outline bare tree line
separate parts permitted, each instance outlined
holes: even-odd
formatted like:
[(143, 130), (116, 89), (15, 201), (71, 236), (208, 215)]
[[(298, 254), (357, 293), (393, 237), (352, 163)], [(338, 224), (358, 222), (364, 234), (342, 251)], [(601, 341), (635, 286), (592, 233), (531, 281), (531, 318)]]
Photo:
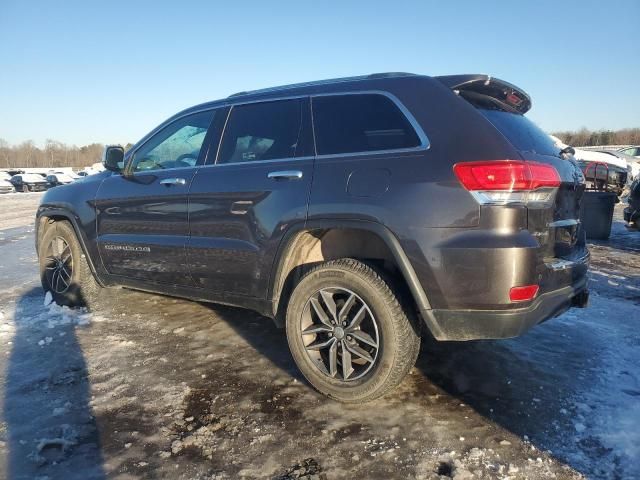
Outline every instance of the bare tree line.
[(29, 140), (13, 146), (9, 145), (5, 140), (0, 139), (0, 168), (37, 167), (41, 168), (52, 167), (67, 167), (82, 168), (100, 161), (104, 145), (95, 143), (81, 147), (68, 145), (51, 139), (47, 139), (43, 148), (39, 148), (33, 141)]
[[(26, 168), (72, 167), (78, 169), (86, 167), (100, 161), (104, 145), (99, 143), (94, 143), (84, 146), (68, 145), (52, 139), (47, 139), (43, 148), (38, 147), (33, 141), (28, 140), (16, 145), (11, 145), (0, 137), (0, 168)], [(132, 145), (127, 144), (126, 150)]]
[(605, 130), (593, 131), (586, 128), (583, 128), (577, 131), (568, 131), (554, 132), (553, 135), (561, 139), (566, 144), (578, 147), (585, 146), (616, 145), (640, 145), (640, 128), (628, 128), (615, 131), (609, 130)]

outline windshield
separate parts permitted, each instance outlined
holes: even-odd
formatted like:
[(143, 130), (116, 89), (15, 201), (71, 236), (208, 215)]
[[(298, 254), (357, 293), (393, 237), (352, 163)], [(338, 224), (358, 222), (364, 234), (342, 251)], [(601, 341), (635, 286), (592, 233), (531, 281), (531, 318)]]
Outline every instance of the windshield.
[(552, 139), (541, 129), (534, 123), (522, 114), (512, 113), (504, 111), (481, 108), (477, 110), (484, 115), (510, 142), (515, 148), (521, 151), (532, 152), (544, 155), (559, 156), (560, 149), (554, 144)]

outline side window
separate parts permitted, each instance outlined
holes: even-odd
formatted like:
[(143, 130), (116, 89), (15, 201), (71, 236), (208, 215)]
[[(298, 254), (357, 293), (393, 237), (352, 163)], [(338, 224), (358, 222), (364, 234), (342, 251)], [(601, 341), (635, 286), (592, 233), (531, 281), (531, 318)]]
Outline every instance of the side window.
[(301, 102), (297, 99), (247, 104), (232, 107), (223, 136), (217, 163), (219, 164), (290, 158), (295, 157), (301, 126)]
[(194, 114), (183, 117), (168, 125), (158, 132), (134, 153), (133, 172), (149, 171), (192, 166), (196, 164), (207, 130), (214, 115), (214, 110)]
[(386, 96), (378, 94), (346, 94), (313, 97), (313, 111), (317, 153), (321, 155), (387, 150), (416, 147), (420, 145), (420, 140), (410, 122), (394, 102)]

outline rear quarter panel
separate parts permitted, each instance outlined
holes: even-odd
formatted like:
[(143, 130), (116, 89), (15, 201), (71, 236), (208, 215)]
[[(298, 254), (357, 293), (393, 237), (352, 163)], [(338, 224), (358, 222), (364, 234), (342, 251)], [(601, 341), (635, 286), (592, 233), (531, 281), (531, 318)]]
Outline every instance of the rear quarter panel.
[[(368, 83), (363, 90), (381, 90), (390, 92), (408, 109), (421, 126), (429, 140), (429, 147), (421, 151), (389, 154), (369, 154), (317, 159), (309, 206), (309, 220), (334, 218), (367, 220), (381, 223), (390, 229), (399, 240), (434, 308), (438, 308), (447, 303), (442, 291), (450, 288), (451, 261), (445, 257), (440, 245), (468, 230), (480, 228), (480, 207), (471, 196), (459, 183), (453, 172), (453, 165), (458, 162), (482, 159), (519, 158), (512, 146), (470, 105), (436, 80), (430, 78), (418, 77), (398, 79), (379, 85)], [(358, 181), (358, 189), (351, 188), (355, 176)], [(387, 185), (381, 185), (381, 177), (386, 178)], [(365, 185), (372, 185), (368, 191)]]

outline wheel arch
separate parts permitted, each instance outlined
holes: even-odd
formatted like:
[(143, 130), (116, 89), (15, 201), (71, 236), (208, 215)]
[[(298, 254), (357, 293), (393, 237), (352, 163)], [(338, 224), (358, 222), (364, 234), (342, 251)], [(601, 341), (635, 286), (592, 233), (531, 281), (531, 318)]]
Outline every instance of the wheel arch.
[(61, 221), (67, 221), (71, 226), (79, 242), (80, 246), (92, 273), (97, 282), (102, 286), (104, 286), (96, 270), (93, 259), (88, 251), (85, 236), (78, 224), (78, 220), (73, 213), (65, 209), (48, 207), (42, 207), (37, 211), (35, 230), (36, 248), (36, 253), (39, 253), (40, 240), (48, 228), (56, 222)]
[(431, 305), (413, 267), (398, 240), (390, 230), (380, 223), (363, 220), (314, 220), (290, 227), (281, 242), (275, 259), (269, 284), (268, 297), (272, 304), (273, 316), (278, 326), (283, 325), (286, 302), (281, 301), (288, 297), (297, 282), (309, 267), (321, 262), (345, 257), (368, 258), (391, 262), (396, 269), (430, 330), (435, 334), (438, 329), (431, 315)]

